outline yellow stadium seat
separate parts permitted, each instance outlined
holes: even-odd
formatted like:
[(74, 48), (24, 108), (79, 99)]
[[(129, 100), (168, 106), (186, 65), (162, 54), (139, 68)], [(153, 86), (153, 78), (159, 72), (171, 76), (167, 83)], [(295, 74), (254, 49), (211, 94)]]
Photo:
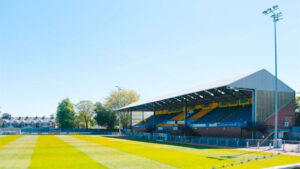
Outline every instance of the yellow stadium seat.
[(199, 119), (200, 118), (212, 110), (214, 109), (202, 109), (201, 111), (190, 117), (190, 119)]
[(171, 120), (174, 120), (179, 121), (183, 119), (184, 119), (184, 112), (182, 112), (172, 118)]

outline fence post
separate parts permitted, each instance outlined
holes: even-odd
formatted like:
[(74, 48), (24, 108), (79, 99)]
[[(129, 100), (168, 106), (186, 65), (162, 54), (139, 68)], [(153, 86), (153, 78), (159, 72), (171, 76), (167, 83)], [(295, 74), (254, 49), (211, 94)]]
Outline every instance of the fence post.
[(271, 143), (269, 143), (269, 147), (270, 151), (272, 148), (271, 147)]
[(239, 140), (236, 141), (236, 146), (239, 147)]
[(300, 142), (299, 140), (298, 149), (298, 153), (300, 153)]
[(257, 145), (257, 149), (259, 149), (260, 144), (258, 140)]
[(249, 146), (249, 141), (247, 140), (246, 144), (246, 148), (250, 147)]
[(283, 145), (282, 145), (284, 153), (285, 151), (285, 141), (283, 141)]

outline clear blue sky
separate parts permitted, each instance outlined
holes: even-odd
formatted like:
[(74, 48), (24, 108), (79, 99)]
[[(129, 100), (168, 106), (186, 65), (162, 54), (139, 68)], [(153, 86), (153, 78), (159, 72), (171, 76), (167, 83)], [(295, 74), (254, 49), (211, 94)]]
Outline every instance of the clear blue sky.
[(95, 101), (103, 101), (116, 84), (125, 89), (134, 89), (140, 94), (142, 99), (148, 98), (191, 87), (200, 84), (264, 68), (274, 73), (273, 24), (270, 18), (261, 14), (264, 9), (278, 3), (285, 19), (278, 24), (278, 36), (279, 77), (294, 89), (300, 90), (300, 0), (283, 0), (221, 1), (195, 1), (153, 0), (149, 1), (129, 0), (52, 0), (44, 1), (0, 0), (0, 105), (3, 112), (8, 112), (15, 116), (23, 116), (48, 115), (56, 112), (57, 103), (68, 96), (74, 103), (84, 99)]

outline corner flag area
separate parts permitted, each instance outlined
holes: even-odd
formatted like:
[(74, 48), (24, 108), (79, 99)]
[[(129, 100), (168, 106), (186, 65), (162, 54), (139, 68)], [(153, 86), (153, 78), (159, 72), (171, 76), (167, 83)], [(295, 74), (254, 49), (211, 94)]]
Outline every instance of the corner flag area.
[(281, 155), (259, 152), (243, 151), (234, 149), (230, 149), (210, 147), (205, 147), (181, 144), (176, 144), (156, 142), (148, 142), (121, 137), (102, 136), (94, 135), (56, 135), (41, 135), (37, 136), (31, 135), (25, 136), (6, 136), (0, 137), (0, 169), (7, 169), (15, 168), (24, 169), (28, 169), (44, 168), (59, 169), (64, 168), (77, 169), (89, 168), (87, 169), (100, 168), (133, 168), (137, 169), (144, 168), (160, 168), (165, 169), (172, 168), (216, 168), (236, 168), (240, 169), (247, 168), (251, 169), (262, 168), (266, 168), (281, 165), (291, 164), (300, 162), (300, 156)]

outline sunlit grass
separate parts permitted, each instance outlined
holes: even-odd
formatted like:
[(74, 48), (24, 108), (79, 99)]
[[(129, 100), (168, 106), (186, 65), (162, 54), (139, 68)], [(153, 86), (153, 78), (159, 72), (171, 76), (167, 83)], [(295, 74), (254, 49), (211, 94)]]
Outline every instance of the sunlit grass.
[[(236, 161), (228, 159), (223, 158), (219, 158), (211, 157), (209, 153), (207, 156), (186, 152), (167, 149), (154, 147), (150, 147), (146, 145), (142, 145), (130, 143), (127, 143), (123, 141), (119, 141), (119, 139), (109, 138), (98, 137), (82, 136), (74, 136), (74, 137), (83, 139), (88, 141), (93, 142), (122, 151), (140, 156), (163, 163), (180, 168), (210, 168), (216, 166), (220, 166), (226, 164), (230, 164)], [(201, 152), (201, 149), (197, 150)]]
[(11, 136), (6, 136), (0, 137), (0, 147), (1, 147), (16, 139), (22, 137), (18, 135), (9, 135)]
[[(1, 147), (0, 148), (0, 169), (27, 169), (28, 165), (30, 164), (31, 158), (32, 153), (38, 136), (25, 136), (21, 137), (18, 137), (18, 139), (15, 139), (7, 144)], [(10, 136), (8, 137), (12, 137), (14, 136)]]
[(87, 155), (81, 152), (72, 146), (71, 146), (55, 136), (39, 136), (37, 141), (29, 168), (30, 169), (96, 169), (107, 168), (88, 157)]
[(244, 164), (240, 164), (233, 167), (229, 167), (227, 168), (242, 169), (258, 169), (270, 167), (283, 165), (290, 164), (299, 163), (300, 161), (300, 156), (281, 155), (280, 155), (278, 155), (273, 158), (271, 158), (260, 160), (255, 160)]
[[(178, 144), (169, 144), (158, 142), (147, 142), (140, 140), (135, 140), (124, 138), (120, 138), (105, 136), (86, 136), (82, 135), (66, 136), (44, 136), (8, 136), (0, 137), (0, 169), (90, 169), (107, 168), (116, 169), (120, 168), (133, 169), (150, 169), (199, 168), (209, 169), (213, 167), (217, 167), (234, 163), (257, 157), (268, 156), (272, 154), (267, 153), (243, 151), (232, 149), (195, 146)], [(233, 166), (228, 166), (225, 168), (242, 169), (253, 169), (264, 168), (281, 165), (296, 163), (300, 163), (300, 156), (277, 155), (277, 156), (265, 159), (256, 160)]]
[[(189, 147), (177, 145), (171, 145), (155, 143), (150, 143), (123, 139), (113, 138), (98, 136), (74, 136), (74, 137), (97, 143), (106, 146), (130, 153), (171, 165), (175, 166), (179, 168), (210, 168), (235, 163), (256, 157), (262, 157), (266, 155), (269, 156), (269, 153), (253, 152), (243, 151), (231, 149), (224, 149), (201, 147)], [(263, 159), (256, 160), (242, 164), (236, 165), (233, 167), (225, 167), (228, 168), (262, 168), (280, 165), (289, 164), (300, 162), (300, 156), (295, 156), (279, 155), (271, 158)]]
[[(117, 141), (129, 143), (138, 145), (142, 145), (150, 147), (154, 147), (172, 150), (176, 151), (185, 152), (191, 153), (199, 155), (208, 156), (208, 154), (210, 158), (223, 159), (229, 159), (237, 162), (246, 160), (250, 158), (254, 158), (258, 157), (260, 158), (266, 155), (271, 155), (268, 153), (260, 153), (248, 151), (244, 151), (232, 149), (224, 148), (217, 148), (213, 147), (203, 146), (184, 144), (169, 143), (159, 142), (155, 142), (153, 141), (151, 142), (143, 140), (128, 138), (118, 138)], [(95, 137), (108, 138), (115, 138), (109, 136), (103, 137), (99, 136), (95, 136)], [(201, 149), (201, 151), (198, 150)]]
[(110, 147), (104, 146), (103, 146), (99, 144), (76, 138), (68, 136), (56, 136), (59, 138), (63, 140), (69, 144), (72, 145), (89, 156), (91, 158), (110, 168), (119, 169), (119, 168), (134, 169), (159, 169), (157, 168), (166, 169), (174, 169), (175, 167), (146, 158), (129, 153), (121, 151), (118, 150)]

